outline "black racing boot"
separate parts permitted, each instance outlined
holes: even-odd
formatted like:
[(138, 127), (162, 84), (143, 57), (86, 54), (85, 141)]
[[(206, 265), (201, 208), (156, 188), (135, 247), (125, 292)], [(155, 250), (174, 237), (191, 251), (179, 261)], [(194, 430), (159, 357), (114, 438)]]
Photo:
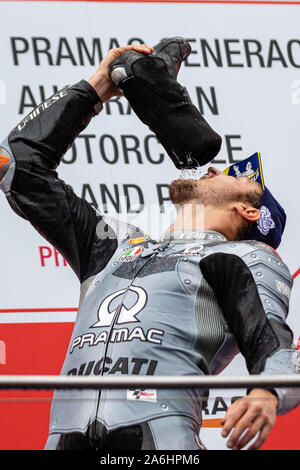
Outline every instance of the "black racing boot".
[(178, 37), (164, 39), (154, 47), (154, 52), (148, 55), (132, 51), (126, 51), (109, 64), (109, 72), (113, 81), (122, 91), (137, 115), (155, 134), (178, 169), (193, 168), (204, 165), (213, 159), (219, 151), (221, 146), (221, 138), (208, 124), (195, 106), (191, 103), (184, 89), (176, 80), (181, 63), (187, 58), (191, 50), (189, 43), (185, 39)]

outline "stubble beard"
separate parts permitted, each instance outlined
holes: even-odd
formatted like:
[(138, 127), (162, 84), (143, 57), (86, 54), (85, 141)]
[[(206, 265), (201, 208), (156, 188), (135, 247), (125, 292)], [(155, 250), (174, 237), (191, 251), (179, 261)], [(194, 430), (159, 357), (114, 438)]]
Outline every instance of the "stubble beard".
[(212, 206), (219, 207), (223, 204), (236, 198), (233, 192), (221, 188), (216, 182), (209, 181), (206, 177), (199, 180), (181, 180), (179, 179), (172, 182), (169, 187), (169, 191), (171, 200), (175, 205), (192, 204), (200, 204), (206, 206)]

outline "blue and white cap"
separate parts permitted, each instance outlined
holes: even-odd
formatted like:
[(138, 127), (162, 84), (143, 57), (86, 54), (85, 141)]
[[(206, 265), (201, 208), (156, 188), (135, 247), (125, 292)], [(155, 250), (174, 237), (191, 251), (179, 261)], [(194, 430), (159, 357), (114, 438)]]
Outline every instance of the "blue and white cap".
[(252, 180), (261, 184), (263, 191), (259, 210), (261, 215), (260, 219), (252, 225), (248, 239), (256, 240), (266, 243), (276, 250), (280, 244), (286, 221), (286, 214), (284, 210), (268, 189), (265, 187), (262, 169), (260, 153), (257, 152), (251, 156), (237, 163), (235, 163), (223, 171), (230, 176), (239, 177), (246, 176)]

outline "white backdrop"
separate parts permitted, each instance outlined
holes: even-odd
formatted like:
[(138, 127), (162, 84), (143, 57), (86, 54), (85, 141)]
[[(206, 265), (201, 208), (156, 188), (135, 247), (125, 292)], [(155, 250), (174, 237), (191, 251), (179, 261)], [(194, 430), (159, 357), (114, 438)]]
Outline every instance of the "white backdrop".
[[(0, 139), (4, 138), (13, 126), (44, 98), (52, 94), (53, 90), (91, 76), (101, 58), (112, 47), (133, 42), (144, 42), (153, 45), (163, 37), (181, 35), (191, 40), (192, 53), (180, 72), (178, 79), (186, 88), (191, 98), (211, 124), (223, 137), (222, 149), (214, 165), (223, 170), (235, 160), (243, 159), (257, 151), (261, 152), (265, 183), (285, 208), (288, 218), (284, 239), (278, 251), (290, 268), (292, 274), (296, 273), (300, 265), (298, 246), (299, 221), (298, 194), (299, 182), (300, 64), (299, 5), (163, 3), (43, 2), (0, 2)], [(165, 202), (166, 213), (161, 214), (158, 207), (159, 195), (167, 199), (166, 185), (180, 174), (150, 133), (128, 109), (124, 98), (109, 104), (76, 141), (73, 151), (69, 151), (59, 169), (60, 176), (73, 187), (77, 194), (103, 208), (105, 191), (109, 191), (115, 198), (117, 190), (124, 209), (124, 185), (128, 185), (132, 208), (143, 200), (148, 210), (130, 216), (130, 220), (144, 228), (154, 237), (158, 237), (168, 224), (169, 202)], [(0, 322), (47, 322), (74, 321), (75, 312), (31, 312), (30, 309), (65, 308), (76, 307), (78, 300), (78, 281), (59, 255), (25, 222), (12, 213), (3, 195), (0, 199), (1, 223), (0, 237), (1, 255), (1, 285)], [(295, 278), (289, 320), (297, 341), (300, 333), (298, 310), (300, 295), (300, 276)], [(214, 429), (204, 429), (202, 435), (207, 445), (225, 446)], [(225, 373), (232, 375), (245, 373), (243, 361), (238, 357)], [(213, 398), (209, 404), (210, 412), (205, 418), (219, 418), (225, 413), (212, 409), (215, 403)], [(217, 391), (213, 396), (230, 397), (238, 393)], [(114, 207), (110, 204), (110, 214), (115, 215)], [(10, 309), (29, 311), (12, 313)], [(127, 217), (125, 208), (121, 218)], [(45, 256), (42, 264), (41, 253)]]

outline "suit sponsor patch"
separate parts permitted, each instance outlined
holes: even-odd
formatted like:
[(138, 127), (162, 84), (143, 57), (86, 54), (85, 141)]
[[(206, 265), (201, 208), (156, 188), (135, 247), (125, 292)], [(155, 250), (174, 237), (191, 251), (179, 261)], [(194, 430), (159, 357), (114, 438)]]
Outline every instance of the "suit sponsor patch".
[(147, 239), (143, 237), (137, 237), (139, 238), (131, 239), (127, 242), (132, 245), (139, 244), (147, 241)]
[(157, 401), (157, 391), (154, 389), (128, 389), (127, 392), (127, 400), (132, 401), (140, 401), (156, 403)]
[(118, 259), (118, 261), (123, 262), (131, 262), (135, 260), (138, 256), (140, 256), (144, 249), (142, 246), (138, 246), (128, 250), (121, 255)]

